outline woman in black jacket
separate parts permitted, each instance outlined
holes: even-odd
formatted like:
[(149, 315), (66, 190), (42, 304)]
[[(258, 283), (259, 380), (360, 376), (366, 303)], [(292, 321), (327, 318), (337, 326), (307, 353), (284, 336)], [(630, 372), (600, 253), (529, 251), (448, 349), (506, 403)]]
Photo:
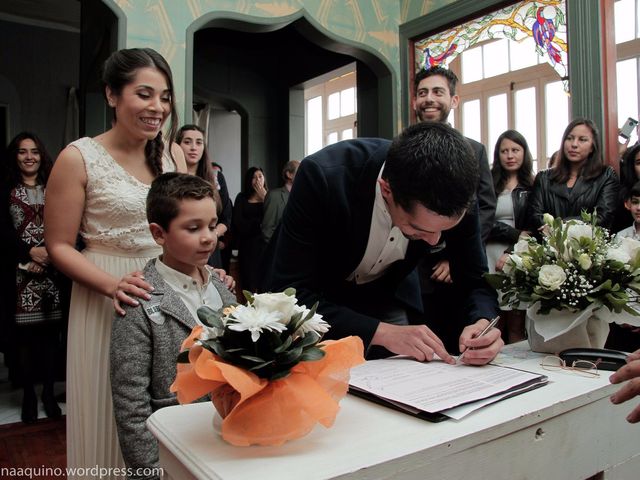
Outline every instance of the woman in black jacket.
[(618, 200), (619, 183), (613, 168), (604, 165), (601, 153), (599, 132), (593, 122), (584, 118), (577, 118), (568, 125), (564, 132), (557, 167), (539, 172), (535, 180), (529, 202), (531, 214), (532, 227), (538, 229), (544, 225), (543, 218), (544, 212), (565, 219), (579, 218), (583, 209), (591, 214), (596, 208), (598, 225), (611, 229)]
[[(496, 143), (494, 150), (494, 158), (491, 171), (497, 199), (497, 203), (494, 223), (486, 244), (486, 250), (489, 269), (492, 273), (502, 269), (510, 251), (518, 240), (529, 235), (528, 226), (528, 198), (533, 182), (533, 163), (529, 148), (525, 138), (518, 132), (514, 130), (508, 130), (501, 134)], [(506, 342), (511, 343), (524, 339), (524, 312), (513, 310), (500, 313), (507, 334)]]

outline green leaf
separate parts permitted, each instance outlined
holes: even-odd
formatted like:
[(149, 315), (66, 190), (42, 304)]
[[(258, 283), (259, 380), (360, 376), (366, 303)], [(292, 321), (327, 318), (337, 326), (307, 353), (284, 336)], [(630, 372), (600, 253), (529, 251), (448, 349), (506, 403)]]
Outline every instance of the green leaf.
[(316, 361), (321, 359), (325, 356), (325, 352), (319, 348), (313, 347), (304, 351), (299, 361)]
[(250, 368), (249, 370), (251, 371), (255, 371), (263, 368), (274, 363), (274, 360), (270, 360)]
[(295, 288), (291, 287), (287, 287), (289, 288), (285, 289), (283, 293), (288, 296), (295, 296), (296, 291)]
[(293, 337), (291, 336), (287, 336), (284, 342), (278, 347), (274, 349), (274, 353), (278, 354), (283, 352), (289, 348), (293, 342)]
[(319, 341), (321, 337), (315, 332), (309, 332), (303, 336), (298, 338), (295, 343), (295, 346), (304, 348), (315, 344)]
[(248, 304), (252, 304), (253, 302), (253, 297), (252, 293), (246, 290), (243, 290), (243, 295), (247, 301)]
[(296, 347), (278, 356), (278, 363), (287, 364), (293, 364), (298, 363), (303, 352), (303, 347)]
[(259, 357), (247, 355), (240, 355), (240, 358), (253, 362), (257, 363), (261, 363), (265, 362), (265, 359)]
[(197, 313), (198, 317), (202, 323), (209, 327), (213, 328), (224, 329), (224, 324), (220, 312), (214, 310), (207, 306), (203, 306), (197, 309)]

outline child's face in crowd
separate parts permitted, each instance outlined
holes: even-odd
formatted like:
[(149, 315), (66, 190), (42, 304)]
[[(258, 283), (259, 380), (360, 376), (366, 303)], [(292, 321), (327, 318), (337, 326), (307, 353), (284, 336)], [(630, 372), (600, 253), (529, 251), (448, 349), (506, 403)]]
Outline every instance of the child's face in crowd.
[(168, 266), (187, 275), (193, 275), (197, 266), (201, 267), (205, 265), (216, 247), (217, 239), (214, 229), (217, 223), (217, 217), (215, 204), (212, 198), (207, 197), (199, 200), (193, 199), (187, 199), (181, 200), (179, 214), (170, 222), (168, 231), (156, 224), (152, 224), (151, 229), (156, 241), (163, 249), (162, 262)]
[(625, 207), (629, 210), (633, 217), (635, 223), (640, 224), (640, 197), (632, 196), (631, 198), (625, 201)]
[(634, 168), (636, 176), (636, 179), (640, 179), (640, 150), (636, 155), (634, 159)]

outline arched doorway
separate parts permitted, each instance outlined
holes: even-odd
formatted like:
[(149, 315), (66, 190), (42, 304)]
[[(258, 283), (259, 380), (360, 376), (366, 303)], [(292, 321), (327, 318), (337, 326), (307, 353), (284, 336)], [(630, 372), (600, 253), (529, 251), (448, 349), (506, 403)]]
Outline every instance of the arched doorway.
[[(254, 164), (263, 168), (270, 186), (279, 186), (280, 170), (286, 161), (303, 157), (304, 139), (300, 128), (292, 128), (300, 119), (300, 111), (304, 112), (304, 95), (298, 86), (309, 80), (348, 64), (355, 63), (357, 72), (358, 136), (372, 136), (391, 137), (394, 133), (394, 85), (391, 69), (373, 53), (362, 47), (342, 43), (319, 30), (299, 14), (296, 18), (267, 25), (222, 18), (202, 19), (187, 32), (193, 35), (193, 43), (187, 45), (186, 103), (206, 103), (216, 109), (232, 100), (247, 116), (240, 116), (240, 130), (237, 134), (240, 165), (235, 167), (229, 166), (224, 158), (216, 158), (216, 144), (211, 144), (209, 148), (217, 162), (222, 164), (232, 193), (239, 191), (240, 177), (226, 174), (229, 168), (241, 173)], [(215, 120), (210, 128), (210, 143), (215, 142)]]

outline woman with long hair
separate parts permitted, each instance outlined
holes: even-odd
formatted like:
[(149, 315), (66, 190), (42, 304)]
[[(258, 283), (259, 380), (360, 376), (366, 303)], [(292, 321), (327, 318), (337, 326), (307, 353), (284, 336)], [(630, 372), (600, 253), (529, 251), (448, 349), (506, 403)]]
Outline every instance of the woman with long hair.
[(218, 176), (214, 170), (208, 156), (204, 134), (204, 130), (195, 124), (186, 124), (177, 131), (176, 142), (182, 149), (184, 153), (188, 173), (209, 181), (214, 187), (214, 199), (216, 203), (218, 218), (218, 222), (215, 228), (215, 232), (218, 238), (218, 246), (210, 258), (209, 265), (218, 268), (223, 268), (221, 256), (221, 251), (226, 247), (226, 243), (222, 239), (231, 226), (232, 207), (226, 186), (222, 189), (218, 181)]
[[(528, 220), (528, 198), (533, 182), (533, 160), (526, 139), (518, 132), (514, 130), (507, 130), (501, 134), (497, 141), (494, 149), (493, 164), (491, 169), (497, 201), (495, 220), (487, 241), (486, 250), (489, 269), (491, 273), (502, 269), (510, 251), (518, 240), (529, 235)], [(507, 335), (507, 343), (512, 343), (524, 339), (524, 311), (513, 310), (501, 312), (501, 320)]]
[(264, 212), (263, 210), (264, 202), (268, 188), (265, 179), (263, 170), (258, 167), (250, 167), (245, 174), (242, 191), (238, 194), (234, 203), (233, 216), (233, 238), (238, 251), (238, 256), (241, 286), (242, 290), (257, 291), (259, 278), (259, 267), (264, 245), (262, 238), (261, 227)]
[(583, 210), (591, 214), (596, 209), (598, 224), (608, 229), (612, 227), (615, 212), (618, 200), (619, 183), (614, 170), (603, 162), (598, 129), (592, 121), (584, 118), (575, 118), (565, 129), (563, 136), (557, 164), (551, 169), (541, 171), (537, 174), (529, 201), (531, 214), (532, 228), (537, 229), (542, 228), (544, 212), (565, 219), (580, 218)]
[[(103, 79), (106, 100), (114, 115), (111, 129), (95, 138), (86, 137), (73, 142), (61, 152), (52, 171), (48, 187), (45, 214), (47, 226), (45, 237), (50, 254), (55, 265), (74, 281), (70, 306), (67, 361), (67, 467), (123, 467), (114, 419), (109, 378), (109, 348), (114, 305), (118, 314), (124, 314), (120, 302), (137, 305), (136, 297), (149, 298), (150, 287), (138, 273), (148, 261), (162, 253), (149, 232), (145, 209), (147, 193), (154, 178), (166, 171), (187, 171), (181, 149), (172, 143), (176, 130), (176, 113), (172, 75), (167, 61), (153, 49), (134, 48), (114, 52), (104, 64)], [(75, 249), (78, 232), (86, 248), (81, 252)], [(170, 125), (166, 137), (162, 131), (163, 125), (170, 119)]]
[(51, 264), (47, 248), (44, 242), (44, 226), (43, 217), (45, 190), (52, 163), (43, 143), (34, 133), (22, 132), (12, 139), (7, 148), (7, 176), (2, 197), (5, 211), (9, 212), (11, 223), (9, 233), (15, 245), (10, 265), (13, 272), (14, 311), (11, 337), (16, 352), (23, 390), (22, 421), (26, 423), (36, 422), (38, 416), (37, 399), (34, 386), (40, 376), (43, 384), (42, 400), (47, 418), (57, 418), (61, 416), (61, 411), (55, 399), (53, 390), (56, 372), (56, 354), (61, 345), (61, 338), (66, 308), (66, 280)]

